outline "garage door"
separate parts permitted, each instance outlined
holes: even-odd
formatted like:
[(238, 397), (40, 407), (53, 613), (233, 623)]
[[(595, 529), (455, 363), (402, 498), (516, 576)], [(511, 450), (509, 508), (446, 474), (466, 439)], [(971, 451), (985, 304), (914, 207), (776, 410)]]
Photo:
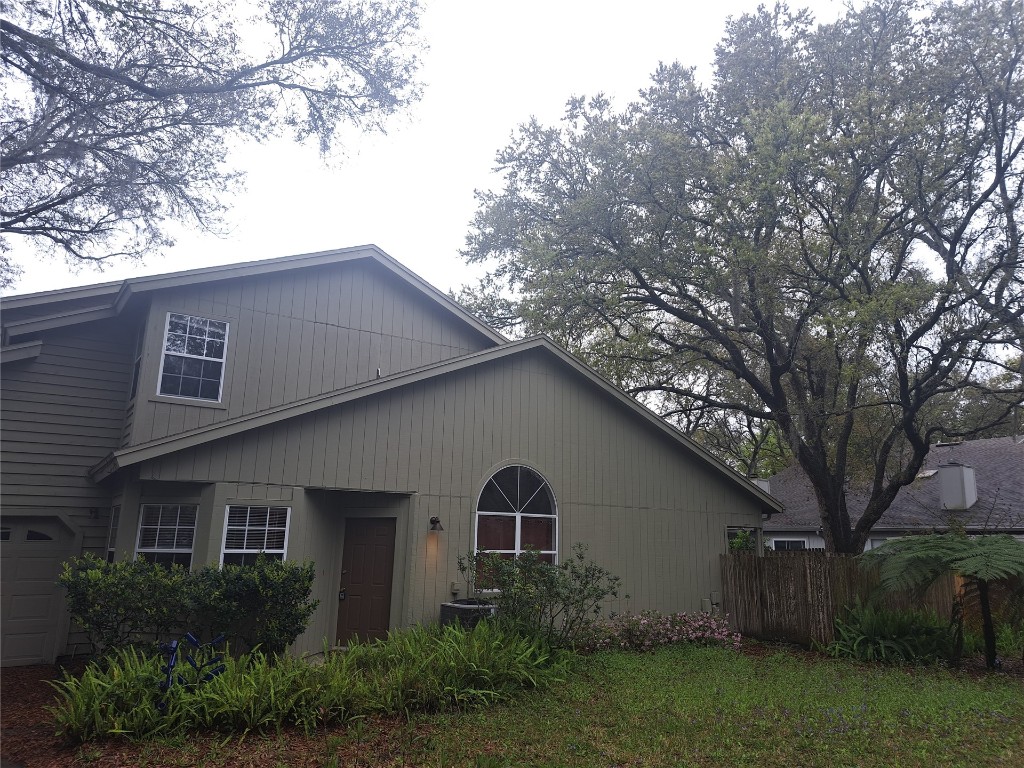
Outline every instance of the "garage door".
[(75, 554), (74, 535), (55, 517), (6, 517), (0, 517), (0, 663), (4, 666), (54, 662), (58, 647), (58, 632), (63, 610), (64, 591), (55, 583), (62, 562)]

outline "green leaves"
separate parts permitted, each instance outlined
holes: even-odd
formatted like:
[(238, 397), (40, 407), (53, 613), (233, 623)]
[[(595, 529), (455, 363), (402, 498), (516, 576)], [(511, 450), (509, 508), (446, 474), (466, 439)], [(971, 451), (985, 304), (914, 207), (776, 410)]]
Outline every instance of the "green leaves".
[[(960, 533), (909, 536), (890, 540), (881, 546), (862, 555), (866, 562), (879, 565), (882, 587), (889, 589), (925, 588), (940, 574), (951, 571), (965, 578), (977, 591), (982, 617), (982, 628), (985, 644), (986, 663), (991, 669), (996, 663), (996, 639), (989, 594), (989, 582), (1024, 576), (1024, 543), (1004, 534), (969, 537)], [(956, 606), (955, 615), (962, 617), (962, 611)]]
[(132, 643), (150, 641), (158, 636), (163, 637), (182, 619), (182, 599), (185, 593), (188, 572), (178, 566), (168, 568), (140, 560), (109, 563), (90, 553), (65, 563), (57, 582), (67, 590), (67, 604), (70, 615), (87, 634), (95, 650), (123, 647)]
[(564, 657), (551, 655), (538, 641), (511, 634), (485, 621), (469, 631), (458, 626), (422, 627), (391, 633), (387, 639), (368, 644), (353, 643), (345, 653), (331, 653), (315, 666), (298, 658), (255, 653), (225, 660), (226, 670), (208, 682), (193, 686), (173, 685), (165, 698), (167, 709), (163, 716), (157, 709), (162, 660), (129, 648), (114, 652), (102, 663), (91, 663), (79, 678), (67, 677), (55, 684), (59, 702), (52, 710), (58, 735), (72, 743), (115, 736), (139, 740), (166, 734), (207, 730), (241, 734), (296, 725), (309, 734), (318, 728), (371, 714), (408, 715), (414, 712), (477, 707), (508, 699), (524, 689), (543, 687), (564, 680)]
[(586, 557), (587, 547), (582, 544), (576, 544), (570, 557), (557, 565), (546, 562), (535, 552), (525, 551), (513, 559), (506, 559), (495, 553), (479, 552), (460, 559), (460, 571), (476, 574), (476, 589), (494, 590), (493, 599), (498, 607), (497, 622), (527, 636), (554, 647), (573, 647), (592, 619), (601, 612), (601, 602), (609, 597), (617, 597), (621, 579)]
[[(788, 453), (810, 478), (831, 549), (859, 553), (870, 531), (902, 487), (912, 482), (935, 435), (970, 436), (1005, 422), (1024, 397), (1024, 382), (1010, 360), (1024, 345), (1024, 277), (1019, 262), (1024, 186), (1024, 22), (1021, 3), (981, 0), (968, 3), (870, 0), (852, 5), (838, 22), (815, 26), (809, 15), (779, 4), (731, 20), (716, 53), (715, 79), (703, 86), (683, 65), (662, 66), (634, 104), (615, 112), (604, 99), (572, 100), (560, 125), (525, 124), (498, 158), (506, 186), (483, 196), (463, 256), (490, 269), (472, 307), (486, 319), (518, 333), (546, 333), (701, 440), (731, 451), (736, 465), (747, 461), (733, 436), (775, 425)], [(950, 419), (940, 406), (955, 392), (986, 395), (993, 407), (975, 410), (976, 419)], [(851, 479), (863, 484), (864, 508), (848, 510), (846, 488)]]
[(315, 572), (313, 562), (293, 563), (260, 555), (254, 564), (243, 566), (206, 566), (190, 572), (178, 566), (169, 568), (142, 560), (108, 563), (89, 553), (66, 562), (58, 582), (66, 588), (69, 613), (87, 634), (96, 652), (169, 639), (191, 629), (208, 639), (225, 632), (236, 652), (260, 647), (269, 654), (281, 652), (303, 632), (319, 601), (310, 599)]
[(940, 575), (952, 571), (970, 579), (990, 581), (1024, 575), (1024, 544), (1010, 535), (998, 534), (970, 537), (951, 533), (910, 536), (889, 540), (882, 546), (863, 554), (865, 562), (876, 564), (880, 569), (881, 583), (885, 588), (895, 590), (926, 587)]
[(857, 601), (855, 605), (848, 607), (843, 618), (835, 620), (836, 638), (825, 651), (835, 658), (849, 658), (863, 661), (889, 663), (928, 663), (950, 658), (954, 647), (954, 629), (933, 615), (917, 611), (896, 611)]

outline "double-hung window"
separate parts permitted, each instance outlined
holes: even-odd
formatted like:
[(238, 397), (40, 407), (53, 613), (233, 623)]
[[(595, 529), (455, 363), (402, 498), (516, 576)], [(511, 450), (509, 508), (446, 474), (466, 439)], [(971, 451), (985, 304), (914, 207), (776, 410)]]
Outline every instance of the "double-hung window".
[(219, 402), (221, 398), (228, 338), (228, 323), (196, 316), (176, 313), (168, 313), (165, 333), (158, 394), (167, 396), (191, 398)]
[(143, 504), (141, 509), (139, 530), (136, 547), (136, 557), (167, 566), (180, 565), (186, 568), (191, 568), (194, 535), (196, 526), (197, 506), (193, 504)]
[(290, 508), (282, 506), (259, 506), (229, 505), (226, 512), (224, 540), (221, 562), (226, 565), (246, 565), (254, 563), (261, 552), (271, 558), (283, 560), (286, 553)]

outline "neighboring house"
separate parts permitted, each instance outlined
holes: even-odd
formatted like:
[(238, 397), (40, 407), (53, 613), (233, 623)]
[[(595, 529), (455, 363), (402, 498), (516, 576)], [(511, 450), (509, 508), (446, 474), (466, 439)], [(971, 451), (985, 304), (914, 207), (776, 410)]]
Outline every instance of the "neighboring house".
[(295, 650), (314, 653), (354, 636), (379, 637), (389, 629), (438, 619), (439, 605), (464, 589), (456, 557), (476, 548), (513, 554), (532, 547), (554, 562), (583, 541), (594, 559), (624, 579), (616, 610), (697, 610), (718, 598), (720, 560), (729, 527), (753, 527), (781, 505), (543, 336), (510, 342), (378, 249), (368, 246), (6, 298), (2, 302), (2, 617), (2, 664), (40, 663), (80, 648), (54, 580), (62, 560), (82, 552), (195, 567), (208, 563), (244, 563), (259, 552), (316, 564), (314, 595), (321, 603)]
[[(1024, 540), (1024, 439), (1018, 436), (932, 444), (916, 480), (901, 490), (892, 504), (872, 530), (866, 549), (879, 545), (886, 539), (914, 532), (947, 530), (952, 523), (963, 526), (969, 533), (996, 532), (1013, 534)], [(825, 546), (817, 502), (809, 482), (799, 466), (793, 466), (774, 476), (762, 486), (784, 505), (786, 513), (763, 523), (763, 536), (775, 550), (821, 548)], [(866, 506), (867, 495), (852, 487), (847, 496), (852, 518), (856, 519)]]

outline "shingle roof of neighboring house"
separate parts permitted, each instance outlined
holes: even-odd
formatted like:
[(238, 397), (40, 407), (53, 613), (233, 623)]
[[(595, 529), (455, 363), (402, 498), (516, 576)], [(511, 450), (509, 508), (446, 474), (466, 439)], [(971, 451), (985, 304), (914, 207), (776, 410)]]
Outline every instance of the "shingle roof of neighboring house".
[[(891, 507), (884, 514), (874, 530), (901, 530), (945, 528), (953, 515), (969, 529), (1006, 530), (1024, 530), (1024, 440), (1018, 436), (967, 441), (956, 444), (936, 444), (931, 447), (917, 480), (901, 490)], [(785, 513), (763, 524), (766, 531), (796, 531), (817, 530), (821, 524), (816, 500), (810, 483), (800, 467), (793, 466), (770, 478), (770, 493), (785, 504)], [(951, 512), (943, 509), (939, 497), (939, 475), (930, 472), (953, 462), (974, 468), (978, 499), (970, 509)], [(852, 487), (848, 493), (848, 504), (852, 517), (855, 521), (866, 505), (868, 494)]]

